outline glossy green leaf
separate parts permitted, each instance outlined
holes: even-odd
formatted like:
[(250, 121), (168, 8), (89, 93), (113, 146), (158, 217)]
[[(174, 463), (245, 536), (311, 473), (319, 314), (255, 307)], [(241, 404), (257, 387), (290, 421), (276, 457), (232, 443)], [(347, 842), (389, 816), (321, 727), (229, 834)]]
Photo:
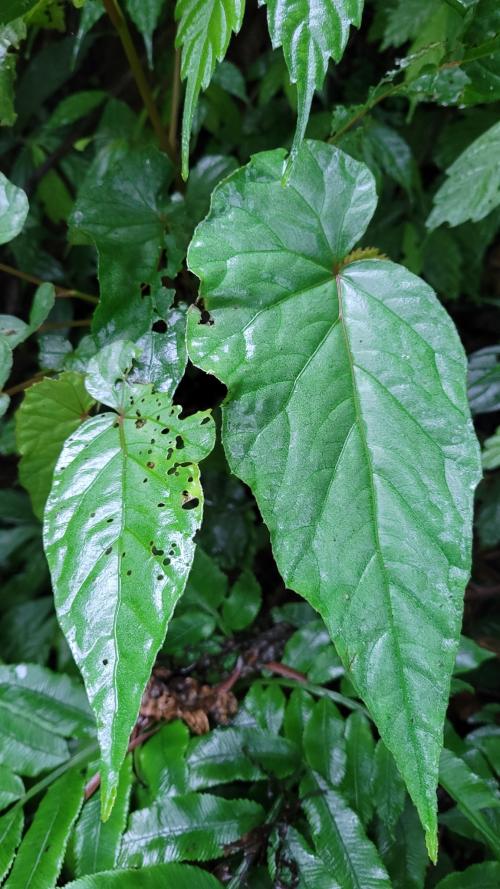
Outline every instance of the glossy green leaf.
[(72, 372), (66, 372), (56, 379), (45, 379), (29, 388), (16, 414), (16, 438), (17, 448), (21, 456), (19, 467), (20, 481), (30, 494), (35, 514), (41, 518), (52, 483), (53, 472), (65, 440), (84, 421), (95, 402), (85, 389), (82, 375)]
[(404, 809), (405, 803), (405, 791), (404, 784), (397, 770), (393, 757), (381, 740), (376, 747), (373, 765), (372, 784), (373, 803), (378, 816), (386, 825), (389, 835), (393, 836), (396, 825)]
[(177, 860), (209, 860), (223, 854), (223, 846), (237, 840), (262, 822), (265, 813), (257, 803), (242, 799), (226, 799), (208, 794), (189, 793), (183, 796), (163, 798), (149, 808), (137, 811), (131, 816), (129, 828), (124, 837), (119, 861), (121, 866), (131, 866), (142, 867), (146, 865)]
[(87, 693), (96, 716), (102, 756), (102, 794), (105, 817), (111, 812), (120, 769), (140, 705), (141, 697), (176, 603), (183, 592), (194, 554), (194, 535), (201, 522), (203, 499), (197, 463), (213, 448), (213, 423), (207, 411), (180, 420), (180, 407), (173, 406), (169, 397), (146, 386), (128, 387), (107, 377), (117, 343), (96, 358), (88, 384), (93, 395), (105, 403), (126, 403), (118, 415), (108, 411), (86, 421), (66, 442), (54, 474), (54, 483), (45, 511), (44, 544), (52, 576), (59, 621), (84, 679)]
[(0, 767), (0, 809), (4, 809), (24, 794), (24, 784), (20, 777), (7, 767), (2, 765)]
[(297, 630), (287, 641), (283, 655), (283, 661), (288, 665), (305, 674), (311, 682), (324, 683), (338, 678), (344, 674), (344, 668), (336, 652), (327, 629), (323, 621), (319, 620), (313, 620)]
[(0, 816), (0, 880), (4, 880), (3, 879), (10, 868), (20, 841), (24, 822), (24, 818), (22, 809), (13, 809), (8, 812)]
[(460, 872), (456, 873), (450, 874), (442, 880), (436, 885), (436, 889), (497, 889), (500, 884), (500, 862), (489, 861), (482, 863), (473, 865)]
[(302, 804), (310, 826), (316, 850), (342, 889), (390, 889), (391, 883), (376, 849), (365, 833), (357, 816), (347, 805), (340, 794), (332, 789), (316, 774), (310, 773), (302, 780), (300, 789)]
[(288, 700), (285, 713), (283, 730), (285, 736), (291, 740), (301, 748), (303, 745), (303, 737), (305, 728), (312, 714), (315, 705), (314, 700), (309, 693), (300, 688), (294, 688)]
[[(186, 324), (186, 304), (182, 303), (164, 312), (162, 316), (153, 316), (151, 329), (136, 341), (136, 345), (139, 351), (133, 370), (129, 378), (131, 382), (152, 383), (157, 391), (173, 396), (178, 385), (183, 377), (187, 362), (187, 354), (185, 338)], [(159, 331), (155, 329), (159, 321), (166, 325), (166, 330)]]
[(217, 62), (221, 61), (225, 56), (232, 33), (237, 33), (242, 24), (246, 0), (176, 0), (175, 16), (178, 23), (176, 39), (176, 46), (182, 48), (181, 65), (181, 79), (187, 79), (182, 125), (182, 174), (184, 179), (188, 177), (189, 157), (189, 144), (194, 113), (200, 92), (208, 87)]
[(24, 191), (13, 184), (0, 172), (0, 244), (7, 243), (16, 237), (22, 230), (29, 209), (27, 196)]
[(158, 24), (164, 4), (164, 0), (125, 0), (126, 9), (130, 17), (142, 35), (144, 40), (149, 66), (153, 69), (153, 51), (152, 40), (154, 32)]
[(303, 889), (341, 889), (341, 885), (334, 877), (330, 868), (311, 850), (303, 836), (293, 828), (289, 826), (286, 836), (286, 847), (299, 872)]
[(303, 742), (306, 759), (310, 766), (324, 778), (331, 786), (338, 786), (344, 778), (346, 766), (346, 751), (344, 733), (344, 723), (340, 713), (335, 705), (328, 698), (322, 698), (315, 706), (304, 730)]
[(0, 26), (0, 126), (12, 126), (15, 122), (17, 115), (15, 110), (14, 89), (16, 74), (16, 54), (11, 50), (18, 49), (21, 42), (26, 36), (26, 26), (22, 19), (17, 19), (6, 25)]
[(492, 820), (489, 815), (489, 810), (497, 810), (497, 815), (500, 808), (500, 793), (492, 789), (489, 783), (473, 771), (462, 758), (458, 757), (448, 749), (444, 749), (441, 756), (439, 781), (441, 785), (457, 804), (459, 810), (471, 823), (499, 859), (500, 857), (500, 837), (498, 831), (499, 818)]
[(72, 826), (77, 817), (83, 801), (83, 792), (84, 782), (83, 775), (78, 770), (71, 770), (52, 784), (37, 809), (32, 822), (20, 845), (12, 870), (5, 885), (5, 889), (53, 889), (59, 875)]
[(476, 525), (481, 546), (487, 548), (494, 548), (500, 541), (500, 476), (495, 474), (491, 475), (487, 475), (481, 484), (478, 492), (479, 508), (476, 519)]
[[(265, 775), (256, 763), (249, 756), (249, 744), (253, 730), (247, 731), (239, 727), (219, 728), (199, 738), (193, 738), (189, 745), (187, 753), (187, 764), (189, 771), (189, 787), (193, 790), (206, 789), (221, 784), (236, 781), (254, 781), (263, 779)], [(276, 739), (271, 737), (271, 741)]]
[(377, 819), (376, 826), (377, 846), (390, 876), (393, 889), (423, 889), (429, 863), (423, 831), (415, 808), (407, 796), (405, 807), (394, 829), (390, 829), (382, 820)]
[(383, 11), (386, 19), (383, 37), (382, 50), (390, 46), (398, 47), (417, 36), (420, 30), (429, 18), (435, 8), (434, 0), (397, 0), (393, 5), (386, 7)]
[(455, 675), (460, 675), (479, 668), (485, 662), (495, 657), (494, 652), (490, 651), (479, 645), (472, 639), (461, 635), (459, 648), (457, 654), (454, 672)]
[(493, 126), (472, 143), (447, 170), (447, 178), (434, 197), (434, 207), (427, 221), (428, 228), (433, 229), (447, 221), (451, 226), (456, 226), (468, 220), (476, 222), (484, 218), (500, 204), (500, 172), (497, 160), (500, 149), (500, 123)]
[(68, 758), (69, 754), (65, 738), (73, 736), (83, 738), (92, 733), (93, 723), (83, 690), (80, 685), (68, 677), (35, 665), (19, 664), (15, 666), (0, 666), (0, 762), (23, 775), (34, 776), (46, 769), (53, 768)]
[(146, 807), (155, 801), (158, 796), (177, 796), (188, 792), (185, 755), (189, 740), (189, 731), (186, 725), (178, 719), (163, 726), (146, 744), (141, 746), (135, 755), (135, 765), (136, 771), (140, 776), (140, 786), (136, 785), (140, 807)]
[(262, 595), (260, 586), (252, 570), (244, 569), (234, 584), (228, 597), (224, 603), (222, 613), (225, 624), (232, 630), (243, 630), (254, 621), (261, 607)]
[(84, 877), (66, 885), (66, 889), (159, 889), (160, 885), (164, 889), (222, 889), (222, 885), (215, 877), (203, 870), (189, 865), (168, 864), (142, 868), (138, 870), (123, 870)]
[(303, 595), (321, 613), (343, 661), (405, 779), (427, 832), (431, 857), (436, 856), (436, 786), (442, 727), (459, 633), (462, 595), (469, 572), (473, 490), (480, 476), (477, 442), (472, 431), (465, 391), (465, 358), (453, 325), (429, 287), (406, 270), (385, 260), (346, 258), (367, 224), (376, 204), (373, 180), (366, 168), (331, 146), (308, 141), (299, 152), (286, 189), (281, 183), (285, 155), (281, 151), (262, 153), (215, 190), (210, 215), (197, 229), (188, 253), (189, 266), (202, 281), (200, 294), (212, 323), (205, 323), (196, 309), (188, 314), (188, 349), (192, 361), (228, 385), (223, 421), (223, 439), (231, 470), (251, 486), (271, 535), (276, 561), (287, 585)]
[(10, 22), (17, 18), (25, 15), (37, 4), (38, 0), (3, 0), (0, 15), (0, 24), (5, 24)]
[(482, 462), (485, 470), (492, 470), (497, 469), (500, 465), (500, 427), (497, 428), (493, 435), (486, 439), (483, 446)]
[(500, 409), (500, 346), (491, 346), (474, 352), (469, 358), (468, 383), (468, 394), (470, 407), (473, 414), (489, 413)]
[(266, 3), (270, 36), (274, 48), (282, 46), (291, 81), (297, 84), (298, 112), (297, 127), (291, 156), (296, 153), (304, 137), (315, 90), (322, 88), (330, 58), (338, 63), (342, 57), (348, 38), (351, 24), (360, 27), (364, 0), (284, 0), (259, 0), (260, 4)]
[(123, 764), (120, 774), (115, 803), (110, 818), (104, 823), (101, 818), (99, 795), (95, 795), (85, 803), (82, 811), (74, 830), (74, 853), (76, 864), (76, 876), (82, 876), (112, 869), (116, 864), (121, 843), (122, 834), (125, 829), (128, 815), (132, 778), (132, 759), (128, 757)]
[(69, 223), (73, 237), (85, 238), (96, 245), (99, 261), (100, 303), (93, 316), (92, 329), (101, 344), (117, 338), (135, 339), (150, 330), (151, 312), (151, 297), (146, 295), (142, 298), (141, 285), (149, 282), (156, 273), (163, 245), (165, 226), (164, 210), (167, 203), (167, 190), (172, 178), (172, 166), (164, 155), (152, 148), (130, 149), (116, 159), (104, 173), (92, 169), (81, 186)]
[(341, 789), (348, 802), (357, 813), (365, 827), (369, 822), (373, 811), (374, 803), (371, 785), (375, 745), (369, 721), (363, 713), (355, 712), (349, 715), (345, 722), (346, 772)]

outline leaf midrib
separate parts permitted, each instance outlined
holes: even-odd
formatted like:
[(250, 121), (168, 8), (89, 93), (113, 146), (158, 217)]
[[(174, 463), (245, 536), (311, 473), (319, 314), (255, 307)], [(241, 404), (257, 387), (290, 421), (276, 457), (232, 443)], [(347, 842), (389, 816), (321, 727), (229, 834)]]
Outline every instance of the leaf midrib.
[(408, 734), (411, 739), (414, 752), (418, 778), (423, 802), (428, 806), (426, 787), (420, 766), (419, 749), (413, 721), (414, 715), (410, 701), (404, 668), (404, 664), (395, 625), (389, 578), (379, 533), (378, 520), (378, 503), (376, 491), (373, 481), (374, 471), (365, 431), (354, 369), (355, 365), (351, 350), (349, 337), (343, 314), (342, 289), (342, 279), (339, 274), (336, 278), (339, 307), (339, 316), (340, 324), (344, 338), (352, 384), (353, 399), (357, 426), (368, 470), (375, 545), (381, 567), (384, 580), (383, 587), (388, 607), (390, 625), (389, 627), (395, 654), (403, 700), (407, 718)]

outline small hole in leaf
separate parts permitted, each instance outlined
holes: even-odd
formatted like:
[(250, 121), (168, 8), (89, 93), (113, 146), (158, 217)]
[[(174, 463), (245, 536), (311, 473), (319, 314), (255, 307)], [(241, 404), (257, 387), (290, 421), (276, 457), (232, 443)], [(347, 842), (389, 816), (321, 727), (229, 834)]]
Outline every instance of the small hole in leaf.
[(148, 461), (146, 465), (147, 465), (148, 468), (153, 469), (155, 468), (155, 463), (151, 461)]
[(161, 319), (157, 319), (152, 326), (152, 330), (155, 332), (163, 334), (167, 332), (167, 325), (165, 321)]
[(164, 575), (161, 574), (157, 576), (157, 580), (160, 581), (164, 579)]
[(169, 434), (170, 430), (167, 426), (166, 428), (165, 428), (161, 430), (161, 434), (166, 435), (164, 434)]
[(182, 504), (182, 508), (185, 510), (190, 510), (195, 508), (198, 506), (199, 502), (198, 498), (194, 498), (187, 501)]
[(104, 658), (102, 661), (103, 665), (106, 666), (107, 666), (109, 662), (107, 658)]
[(108, 555), (112, 552), (112, 548), (111, 546), (109, 547), (105, 550), (105, 554)]
[(214, 325), (214, 321), (212, 318), (210, 314), (206, 309), (202, 309), (200, 315), (200, 319), (199, 323), (202, 324)]
[(157, 547), (153, 545), (152, 548), (152, 554), (156, 556), (160, 556), (164, 555), (164, 550), (156, 548)]
[(210, 416), (206, 416), (201, 422), (201, 425), (205, 425), (210, 422), (211, 419)]
[(111, 517), (106, 520), (109, 525), (111, 523), (115, 520)]
[(160, 502), (157, 504), (158, 508), (163, 508), (165, 507), (165, 503), (164, 502)]
[(132, 572), (130, 569), (127, 572), (127, 576), (131, 576)]
[(175, 442), (176, 441), (175, 447), (178, 449), (183, 449), (184, 447), (184, 441), (182, 437), (183, 436), (178, 435), (177, 434)]
[(165, 558), (162, 563), (164, 566), (168, 566), (171, 562), (170, 558)]
[(135, 427), (138, 429), (143, 427), (145, 425), (146, 421), (143, 419), (137, 419), (135, 423)]
[(144, 478), (143, 481), (143, 483), (147, 483), (148, 479), (146, 478)]

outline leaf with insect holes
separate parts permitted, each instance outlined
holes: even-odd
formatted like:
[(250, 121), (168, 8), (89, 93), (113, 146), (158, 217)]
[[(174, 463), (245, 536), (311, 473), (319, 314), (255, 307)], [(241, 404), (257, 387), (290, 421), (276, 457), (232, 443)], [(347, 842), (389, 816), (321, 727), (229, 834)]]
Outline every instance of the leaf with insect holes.
[(227, 50), (232, 33), (237, 33), (241, 27), (245, 6), (245, 0), (176, 0), (175, 17), (178, 22), (176, 46), (182, 48), (181, 65), (181, 77), (187, 81), (182, 124), (182, 175), (184, 179), (188, 177), (190, 136), (194, 113), (200, 91), (208, 87), (217, 62), (223, 59)]
[(281, 184), (287, 155), (281, 150), (262, 153), (216, 188), (208, 218), (198, 226), (188, 252), (188, 266), (200, 279), (205, 316), (195, 307), (188, 312), (188, 351), (192, 362), (220, 379), (229, 389), (223, 407), (223, 441), (231, 470), (251, 487), (270, 532), (275, 558), (287, 586), (303, 595), (322, 615), (343, 662), (402, 773), (426, 830), (431, 857), (436, 856), (436, 788), (444, 718), (460, 628), (463, 594), (470, 567), (473, 492), (481, 474), (478, 445), (473, 432), (466, 396), (466, 360), (453, 324), (429, 286), (401, 266), (353, 249), (377, 207), (374, 180), (367, 167), (330, 145), (307, 140), (298, 153), (286, 187)]
[(259, 0), (260, 5), (266, 4), (269, 30), (274, 48), (282, 46), (291, 81), (297, 84), (298, 117), (292, 152), (294, 157), (304, 137), (315, 90), (322, 88), (330, 58), (339, 63), (345, 49), (351, 24), (360, 27), (364, 0), (298, 0)]
[(194, 554), (194, 536), (201, 523), (203, 498), (198, 464), (213, 448), (214, 430), (209, 411), (180, 419), (180, 410), (165, 393), (154, 393), (151, 386), (129, 385), (123, 379), (116, 382), (117, 365), (123, 374), (134, 353), (114, 343), (93, 360), (88, 386), (92, 395), (105, 404), (117, 406), (119, 412), (105, 412), (86, 421), (66, 441), (54, 473), (53, 486), (45, 509), (44, 542), (53, 581), (56, 608), (62, 628), (83, 677), (90, 702), (96, 716), (101, 755), (103, 813), (105, 818), (110, 814), (129, 737), (138, 713), (141, 697), (176, 604), (185, 587)]

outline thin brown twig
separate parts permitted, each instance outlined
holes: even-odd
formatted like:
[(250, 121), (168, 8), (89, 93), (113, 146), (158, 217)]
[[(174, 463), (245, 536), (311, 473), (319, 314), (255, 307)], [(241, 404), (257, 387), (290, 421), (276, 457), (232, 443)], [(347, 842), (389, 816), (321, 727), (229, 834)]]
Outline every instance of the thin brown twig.
[(169, 141), (142, 65), (138, 55), (125, 17), (117, 0), (103, 0), (103, 4), (110, 19), (118, 34), (131, 69), (139, 92), (158, 140), (161, 150), (168, 154), (174, 163), (176, 158), (172, 154)]
[[(58, 285), (54, 285), (57, 298), (76, 298), (96, 305), (99, 301), (98, 297), (85, 293), (76, 289), (63, 287)], [(0, 263), (0, 271), (18, 278), (32, 284), (39, 285), (47, 283), (38, 277), (22, 271), (5, 263)]]
[[(159, 726), (154, 727), (156, 728), (138, 735), (129, 742), (127, 752), (130, 752), (140, 746), (151, 737), (159, 731)], [(84, 799), (87, 800), (96, 792), (100, 785), (100, 773), (95, 773), (87, 783), (84, 790)]]
[(51, 371), (41, 371), (26, 380), (7, 389), (3, 390), (3, 394), (10, 396), (12, 396), (21, 392), (32, 385), (38, 382), (44, 377), (48, 375)]
[(70, 321), (52, 322), (48, 322), (41, 325), (38, 329), (39, 332), (44, 332), (60, 330), (68, 328), (76, 328), (87, 327), (91, 325), (91, 319), (79, 319)]

